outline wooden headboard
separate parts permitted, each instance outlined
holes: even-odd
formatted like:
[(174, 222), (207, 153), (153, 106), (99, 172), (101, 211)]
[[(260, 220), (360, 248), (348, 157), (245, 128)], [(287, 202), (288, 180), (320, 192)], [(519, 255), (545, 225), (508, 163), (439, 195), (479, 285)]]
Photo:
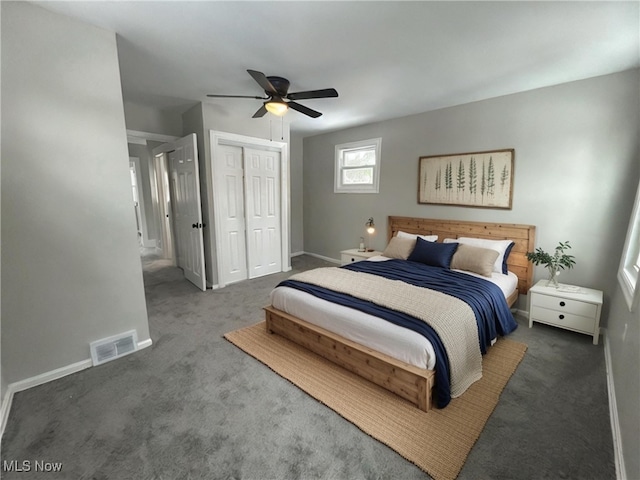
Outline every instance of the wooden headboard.
[(403, 231), (409, 233), (425, 235), (438, 235), (439, 243), (445, 238), (471, 237), (501, 240), (509, 239), (515, 242), (507, 261), (508, 269), (519, 277), (518, 290), (520, 294), (526, 294), (532, 285), (533, 279), (533, 264), (526, 258), (526, 253), (534, 250), (535, 238), (535, 226), (514, 224), (490, 223), (466, 221), (430, 219), (411, 217), (388, 216), (388, 241), (399, 231)]

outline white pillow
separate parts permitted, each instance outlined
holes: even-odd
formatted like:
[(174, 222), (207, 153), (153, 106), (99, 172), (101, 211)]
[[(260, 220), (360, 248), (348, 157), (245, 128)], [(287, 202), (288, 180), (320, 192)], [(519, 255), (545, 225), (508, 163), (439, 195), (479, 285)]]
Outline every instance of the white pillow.
[(426, 241), (432, 242), (436, 242), (438, 239), (438, 235), (423, 235), (411, 234), (406, 232), (400, 231), (398, 231), (396, 236), (400, 238), (417, 239), (418, 236)]
[(456, 239), (447, 238), (442, 241), (445, 243), (449, 243), (456, 242), (477, 247), (496, 250), (499, 254), (493, 266), (493, 271), (496, 272), (506, 274), (505, 269), (506, 269), (505, 254), (508, 255), (514, 242), (511, 240), (492, 240), (479, 238), (465, 237), (460, 237)]

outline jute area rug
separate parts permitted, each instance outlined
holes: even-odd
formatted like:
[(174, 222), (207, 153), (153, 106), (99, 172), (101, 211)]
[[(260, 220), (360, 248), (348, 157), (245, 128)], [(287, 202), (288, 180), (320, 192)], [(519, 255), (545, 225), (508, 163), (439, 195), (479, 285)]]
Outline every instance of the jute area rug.
[(277, 335), (266, 333), (265, 322), (228, 333), (223, 337), (279, 374), (374, 438), (388, 446), (423, 470), (436, 480), (456, 478), (498, 401), (502, 391), (524, 356), (527, 345), (506, 339), (500, 339), (483, 358), (483, 378), (475, 383), (461, 397), (454, 399), (444, 410), (435, 409), (425, 413), (408, 402), (378, 386)]

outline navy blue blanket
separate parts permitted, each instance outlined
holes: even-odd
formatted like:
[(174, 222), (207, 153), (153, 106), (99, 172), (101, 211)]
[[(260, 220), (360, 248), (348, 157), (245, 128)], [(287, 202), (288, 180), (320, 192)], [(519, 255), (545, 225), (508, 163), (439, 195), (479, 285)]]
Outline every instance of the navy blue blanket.
[[(349, 270), (377, 275), (390, 279), (403, 281), (416, 286), (428, 288), (453, 296), (466, 302), (474, 312), (478, 326), (480, 348), (483, 355), (495, 336), (509, 334), (518, 327), (499, 287), (489, 281), (454, 271), (403, 260), (394, 259), (381, 262), (360, 261), (340, 267)], [(383, 307), (374, 303), (310, 284), (293, 280), (285, 280), (279, 285), (297, 289), (311, 294), (317, 297), (373, 315), (422, 334), (432, 343), (436, 355), (435, 384), (436, 405), (443, 409), (451, 401), (449, 363), (445, 349), (437, 333), (425, 322), (409, 315)]]

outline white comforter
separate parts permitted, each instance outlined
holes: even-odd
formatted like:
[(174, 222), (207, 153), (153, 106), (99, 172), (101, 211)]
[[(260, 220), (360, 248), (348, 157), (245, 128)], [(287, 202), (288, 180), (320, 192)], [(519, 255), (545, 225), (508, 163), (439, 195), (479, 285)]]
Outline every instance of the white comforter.
[[(338, 334), (348, 339), (420, 368), (433, 369), (435, 365), (435, 354), (431, 343), (423, 336), (406, 328), (398, 326), (374, 316), (318, 298), (310, 294), (288, 287), (276, 287), (271, 294), (271, 303), (275, 308)], [(507, 275), (494, 273), (491, 279), (468, 272), (461, 272), (491, 281), (500, 287), (506, 298), (517, 288), (518, 277), (511, 272)], [(388, 258), (379, 256), (370, 258), (368, 261), (384, 261)]]

